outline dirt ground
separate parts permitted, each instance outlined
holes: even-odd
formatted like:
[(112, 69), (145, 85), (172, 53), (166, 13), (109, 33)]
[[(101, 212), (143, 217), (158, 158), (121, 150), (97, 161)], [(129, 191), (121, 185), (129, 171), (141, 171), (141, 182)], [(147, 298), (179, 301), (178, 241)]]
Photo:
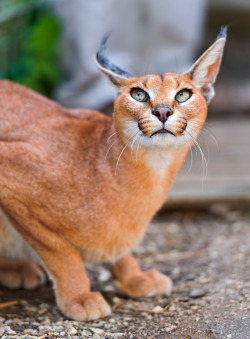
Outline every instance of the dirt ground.
[[(170, 276), (174, 282), (174, 290), (170, 297), (165, 296), (137, 299), (128, 298), (115, 289), (112, 277), (107, 265), (88, 265), (88, 272), (92, 282), (93, 290), (100, 290), (113, 308), (113, 313), (107, 318), (87, 323), (73, 321), (62, 316), (55, 305), (53, 291), (49, 283), (45, 286), (35, 291), (11, 291), (0, 288), (0, 338), (7, 338), (127, 338), (175, 338), (196, 339), (209, 338), (232, 339), (250, 339), (250, 210), (238, 211), (228, 209), (226, 205), (214, 205), (205, 212), (193, 211), (173, 212), (158, 216), (151, 225), (143, 242), (136, 248), (135, 253), (142, 266), (146, 270), (153, 267)], [(4, 302), (13, 302), (12, 306), (3, 305)]]

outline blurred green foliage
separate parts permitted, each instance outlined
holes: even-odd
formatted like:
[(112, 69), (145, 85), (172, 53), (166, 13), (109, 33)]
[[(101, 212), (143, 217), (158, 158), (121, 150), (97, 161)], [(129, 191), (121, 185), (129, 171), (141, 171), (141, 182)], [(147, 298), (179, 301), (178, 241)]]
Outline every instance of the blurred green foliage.
[(22, 41), (19, 55), (8, 67), (1, 75), (1, 77), (7, 78), (24, 85), (41, 93), (50, 96), (52, 89), (60, 81), (60, 72), (57, 63), (57, 59), (59, 51), (58, 45), (60, 36), (61, 28), (59, 20), (52, 14), (48, 12), (47, 8), (44, 6), (36, 6), (29, 14), (25, 29), (27, 29), (25, 41)]

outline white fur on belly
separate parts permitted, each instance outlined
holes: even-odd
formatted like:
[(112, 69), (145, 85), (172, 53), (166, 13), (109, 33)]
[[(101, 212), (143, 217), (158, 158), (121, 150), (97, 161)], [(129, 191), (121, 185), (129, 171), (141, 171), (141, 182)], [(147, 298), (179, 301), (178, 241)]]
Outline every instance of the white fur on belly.
[(15, 229), (10, 222), (4, 213), (0, 209), (0, 256), (8, 258), (27, 258), (32, 259), (37, 261), (40, 260), (37, 254), (32, 248), (22, 237)]

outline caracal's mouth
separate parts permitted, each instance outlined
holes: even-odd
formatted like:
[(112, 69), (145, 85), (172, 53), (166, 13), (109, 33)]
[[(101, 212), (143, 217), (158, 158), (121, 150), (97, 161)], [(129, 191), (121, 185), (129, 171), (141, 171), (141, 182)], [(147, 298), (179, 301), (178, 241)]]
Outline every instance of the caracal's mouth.
[(157, 134), (163, 134), (168, 133), (174, 136), (176, 135), (172, 132), (164, 128), (163, 128), (161, 129), (160, 129), (150, 135), (150, 137), (151, 137)]

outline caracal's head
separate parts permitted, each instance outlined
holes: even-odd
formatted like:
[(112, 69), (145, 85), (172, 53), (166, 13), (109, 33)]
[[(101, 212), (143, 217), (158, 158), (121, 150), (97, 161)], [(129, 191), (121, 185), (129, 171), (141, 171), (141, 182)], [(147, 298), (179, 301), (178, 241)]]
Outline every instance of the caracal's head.
[(97, 64), (100, 69), (111, 81), (118, 88), (119, 94), (114, 105), (114, 118), (116, 127), (119, 132), (122, 131), (119, 135), (126, 143), (137, 144), (139, 143), (141, 147), (162, 147), (175, 146), (191, 145), (198, 135), (205, 121), (207, 113), (207, 105), (214, 95), (213, 83), (214, 84), (218, 73), (226, 40), (227, 29), (223, 27), (215, 42), (194, 64), (189, 70), (182, 74), (172, 73), (166, 73), (159, 75), (149, 74), (137, 78), (133, 77), (110, 62), (105, 55), (105, 48), (107, 37), (104, 38), (97, 54)]

